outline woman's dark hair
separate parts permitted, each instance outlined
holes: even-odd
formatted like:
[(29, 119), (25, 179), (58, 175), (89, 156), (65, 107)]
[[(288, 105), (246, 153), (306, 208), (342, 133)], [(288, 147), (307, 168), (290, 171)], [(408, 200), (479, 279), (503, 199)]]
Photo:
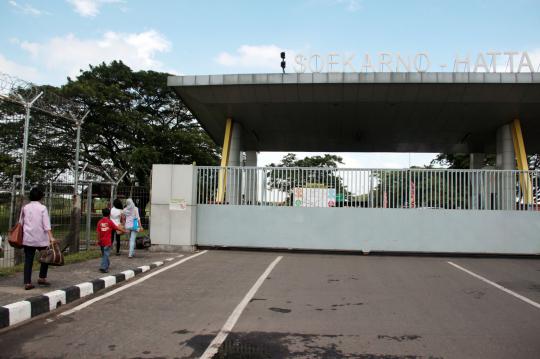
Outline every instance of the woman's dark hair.
[(116, 198), (113, 202), (113, 206), (118, 209), (123, 209), (123, 205), (120, 199)]
[(39, 201), (44, 197), (44, 193), (40, 188), (36, 187), (32, 188), (29, 194), (29, 197), (30, 201)]

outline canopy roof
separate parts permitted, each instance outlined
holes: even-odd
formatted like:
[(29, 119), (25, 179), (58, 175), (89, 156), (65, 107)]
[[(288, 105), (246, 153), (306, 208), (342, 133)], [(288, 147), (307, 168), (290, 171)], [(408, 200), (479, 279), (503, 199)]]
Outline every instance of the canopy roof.
[(521, 121), (526, 148), (529, 153), (540, 151), (540, 73), (310, 73), (306, 74), (245, 74), (189, 76), (170, 76), (168, 81), (216, 143), (222, 144), (226, 119), (229, 117), (243, 125), (243, 150), (272, 151), (385, 152), (495, 152), (495, 134), (498, 127), (518, 117)]

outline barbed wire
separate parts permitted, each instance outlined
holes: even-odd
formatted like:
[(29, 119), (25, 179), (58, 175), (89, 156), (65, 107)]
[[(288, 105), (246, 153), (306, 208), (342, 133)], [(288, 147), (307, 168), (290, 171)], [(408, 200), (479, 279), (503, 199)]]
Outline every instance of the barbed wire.
[(80, 103), (75, 102), (60, 96), (52, 91), (52, 86), (39, 86), (27, 81), (21, 79), (15, 76), (0, 72), (0, 98), (26, 106), (30, 104), (33, 100), (37, 98), (32, 105), (33, 108), (56, 117), (61, 117), (72, 121), (76, 121), (83, 117), (87, 109), (85, 105)]

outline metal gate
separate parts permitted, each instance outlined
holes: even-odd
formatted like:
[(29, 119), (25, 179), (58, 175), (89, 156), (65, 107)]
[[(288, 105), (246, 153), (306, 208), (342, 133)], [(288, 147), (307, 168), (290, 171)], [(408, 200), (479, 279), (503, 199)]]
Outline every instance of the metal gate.
[(418, 169), (365, 169), (250, 167), (198, 167), (196, 171), (197, 234), (196, 243), (201, 246), (223, 246), (374, 251), (492, 253), (540, 253), (540, 242), (536, 238), (540, 230), (538, 193), (539, 172), (533, 171)]

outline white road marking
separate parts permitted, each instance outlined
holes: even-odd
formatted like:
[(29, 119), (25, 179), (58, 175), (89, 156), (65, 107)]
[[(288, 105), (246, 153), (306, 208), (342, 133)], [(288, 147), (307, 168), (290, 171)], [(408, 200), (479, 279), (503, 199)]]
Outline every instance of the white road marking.
[(501, 290), (521, 300), (539, 309), (540, 309), (540, 304), (526, 297), (519, 294), (500, 285), (477, 274), (473, 272), (450, 261), (446, 262), (456, 268), (461, 270), (476, 278), (481, 280)]
[(86, 302), (79, 305), (71, 309), (59, 314), (59, 316), (66, 316), (85, 308), (96, 302), (111, 296), (130, 287), (140, 283), (153, 277), (154, 276), (172, 268), (194, 258), (206, 253), (207, 249), (203, 251), (191, 256), (180, 260), (166, 267), (160, 269), (148, 275), (116, 289), (95, 298), (91, 299)]
[(233, 328), (238, 320), (243, 311), (270, 273), (277, 264), (283, 257), (279, 255), (267, 268), (251, 288), (229, 317), (220, 331), (199, 359), (211, 359), (218, 352), (219, 348)]

